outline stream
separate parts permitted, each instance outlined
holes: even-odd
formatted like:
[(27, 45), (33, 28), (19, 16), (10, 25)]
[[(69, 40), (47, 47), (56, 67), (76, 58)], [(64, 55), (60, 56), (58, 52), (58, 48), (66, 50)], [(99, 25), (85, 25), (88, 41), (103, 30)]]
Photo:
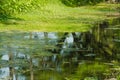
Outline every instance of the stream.
[(120, 58), (120, 25), (116, 25), (115, 27), (111, 27), (105, 26), (108, 24), (104, 22), (97, 27), (91, 29), (91, 30), (84, 32), (22, 32), (18, 31), (0, 32), (0, 80), (107, 80), (112, 79), (112, 78), (116, 80), (120, 79), (120, 62), (119, 64)]

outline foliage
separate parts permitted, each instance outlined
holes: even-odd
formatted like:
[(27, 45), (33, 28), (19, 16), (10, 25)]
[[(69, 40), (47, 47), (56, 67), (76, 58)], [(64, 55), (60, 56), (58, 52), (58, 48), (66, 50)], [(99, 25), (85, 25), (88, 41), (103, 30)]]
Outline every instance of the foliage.
[(117, 78), (117, 80), (120, 80), (120, 75), (118, 75)]
[(89, 5), (87, 4), (92, 5), (98, 3), (104, 0), (61, 0), (65, 5), (69, 6), (73, 6), (73, 7), (78, 6)]
[[(39, 0), (0, 0), (0, 15), (6, 15), (4, 16), (9, 15), (10, 15), (14, 13), (25, 12), (29, 11), (31, 9), (35, 9), (37, 7), (41, 6), (42, 4), (42, 7), (45, 3), (45, 0), (41, 0), (43, 1)], [(41, 1), (41, 3), (39, 2)]]

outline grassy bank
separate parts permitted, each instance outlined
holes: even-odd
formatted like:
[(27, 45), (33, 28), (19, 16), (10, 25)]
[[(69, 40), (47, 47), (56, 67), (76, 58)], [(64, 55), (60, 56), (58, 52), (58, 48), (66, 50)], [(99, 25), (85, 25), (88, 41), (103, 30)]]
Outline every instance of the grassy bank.
[(102, 21), (103, 20), (111, 19), (119, 16), (119, 12), (118, 14), (117, 9), (118, 6), (119, 8), (120, 4), (116, 4), (100, 3), (96, 5), (92, 6), (85, 6), (77, 7), (71, 8), (73, 7), (68, 7), (64, 5), (58, 1), (51, 0), (51, 1), (46, 4), (45, 6), (31, 10), (31, 11), (25, 13), (17, 14), (14, 15), (14, 18), (7, 19), (5, 20), (1, 20), (0, 26), (0, 30), (3, 31), (15, 30), (28, 31), (57, 31), (61, 32), (70, 31), (70, 32), (75, 31), (85, 31), (89, 29), (94, 26), (95, 23), (98, 23)]

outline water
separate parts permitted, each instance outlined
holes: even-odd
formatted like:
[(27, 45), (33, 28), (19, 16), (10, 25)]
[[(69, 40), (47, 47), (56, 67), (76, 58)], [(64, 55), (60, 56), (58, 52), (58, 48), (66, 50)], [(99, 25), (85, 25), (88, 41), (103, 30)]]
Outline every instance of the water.
[(111, 78), (120, 79), (120, 62), (119, 64), (120, 58), (120, 29), (118, 28), (114, 29), (110, 28), (97, 27), (85, 32), (20, 32), (16, 31), (6, 32), (0, 32), (0, 80), (103, 80)]

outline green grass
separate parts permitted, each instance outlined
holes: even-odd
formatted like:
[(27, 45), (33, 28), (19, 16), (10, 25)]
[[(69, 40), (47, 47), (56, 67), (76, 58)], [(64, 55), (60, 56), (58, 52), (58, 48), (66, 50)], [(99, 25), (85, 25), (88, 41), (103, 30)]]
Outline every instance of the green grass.
[(116, 17), (108, 17), (108, 15), (118, 15), (118, 13), (116, 9), (120, 4), (113, 4), (101, 3), (94, 6), (86, 6), (71, 8), (73, 7), (68, 7), (59, 2), (57, 2), (53, 0), (44, 6), (43, 7), (32, 10), (31, 11), (26, 13), (17, 14), (13, 15), (17, 18), (20, 18), (20, 20), (18, 19), (10, 19), (3, 21), (1, 21), (0, 26), (0, 30), (3, 31), (15, 30), (24, 31), (37, 31), (60, 32), (67, 32), (65, 31), (71, 32), (75, 31), (79, 32), (80, 31), (84, 31), (88, 30), (92, 27), (93, 27), (95, 23), (98, 23), (102, 21), (103, 20), (108, 20)]

